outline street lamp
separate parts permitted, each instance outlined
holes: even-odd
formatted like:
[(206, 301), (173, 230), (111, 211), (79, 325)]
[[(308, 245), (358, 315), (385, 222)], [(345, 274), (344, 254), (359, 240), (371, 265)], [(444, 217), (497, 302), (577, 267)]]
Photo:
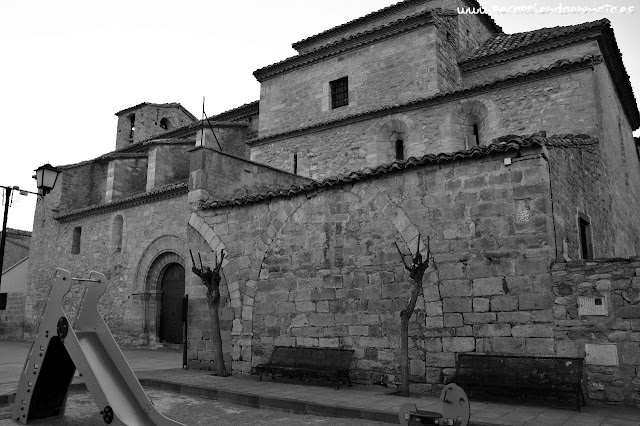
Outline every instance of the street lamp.
[(58, 177), (60, 171), (48, 163), (35, 170), (36, 174), (35, 176), (37, 183), (37, 187), (40, 192), (43, 196), (49, 193), (54, 187)]
[(37, 182), (38, 193), (22, 190), (18, 186), (10, 187), (0, 185), (0, 188), (4, 188), (5, 194), (4, 215), (2, 229), (2, 234), (0, 240), (0, 287), (1, 289), (2, 275), (2, 269), (3, 265), (6, 239), (8, 211), (12, 190), (17, 190), (22, 194), (30, 193), (38, 196), (38, 201), (42, 201), (42, 198), (52, 190), (56, 182), (60, 171), (49, 164), (45, 164), (34, 171), (36, 172), (35, 178)]

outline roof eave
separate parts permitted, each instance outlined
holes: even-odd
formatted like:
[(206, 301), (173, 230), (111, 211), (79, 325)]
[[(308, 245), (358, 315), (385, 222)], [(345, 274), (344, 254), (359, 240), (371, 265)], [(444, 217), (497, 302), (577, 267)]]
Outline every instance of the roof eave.
[(400, 35), (417, 29), (435, 23), (433, 11), (427, 10), (363, 32), (356, 34), (345, 39), (338, 40), (332, 43), (322, 46), (317, 49), (297, 55), (259, 69), (253, 72), (254, 77), (260, 82), (301, 67), (310, 65), (316, 62), (333, 57), (374, 43), (384, 39)]

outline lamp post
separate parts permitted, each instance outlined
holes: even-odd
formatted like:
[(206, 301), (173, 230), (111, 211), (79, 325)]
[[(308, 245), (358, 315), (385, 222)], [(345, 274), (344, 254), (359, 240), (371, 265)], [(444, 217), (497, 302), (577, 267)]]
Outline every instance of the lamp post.
[(37, 195), (39, 201), (54, 188), (58, 176), (60, 172), (59, 170), (49, 164), (46, 164), (35, 170), (36, 174), (34, 177), (37, 182), (38, 193), (23, 190), (16, 186), (12, 187), (4, 186), (0, 186), (0, 188), (4, 188), (5, 192), (4, 215), (2, 229), (2, 234), (0, 240), (0, 288), (1, 290), (3, 264), (6, 240), (8, 212), (12, 191), (16, 190), (20, 192), (21, 194), (26, 193)]

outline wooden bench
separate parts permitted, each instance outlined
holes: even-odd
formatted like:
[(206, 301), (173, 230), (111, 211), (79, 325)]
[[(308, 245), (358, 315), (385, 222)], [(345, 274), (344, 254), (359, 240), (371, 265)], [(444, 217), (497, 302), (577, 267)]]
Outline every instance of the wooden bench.
[(348, 381), (349, 386), (353, 386), (349, 377), (349, 367), (354, 351), (350, 349), (303, 347), (290, 347), (276, 346), (272, 351), (270, 362), (256, 366), (256, 371), (259, 375), (259, 380), (262, 381), (262, 373), (271, 373), (274, 380), (276, 374), (289, 377), (316, 378), (324, 378), (336, 381), (338, 390), (343, 378)]
[(551, 397), (561, 400), (569, 398), (576, 400), (576, 409), (580, 412), (580, 401), (586, 405), (582, 389), (583, 363), (583, 358), (570, 358), (531, 356), (458, 354), (456, 358), (456, 370), (452, 381), (464, 389), (471, 398), (474, 393), (496, 396), (545, 399)]

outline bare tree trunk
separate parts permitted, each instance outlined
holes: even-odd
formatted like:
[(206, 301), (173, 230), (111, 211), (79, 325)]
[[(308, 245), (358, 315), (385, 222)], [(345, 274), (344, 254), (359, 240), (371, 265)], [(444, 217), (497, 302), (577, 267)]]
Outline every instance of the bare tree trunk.
[(401, 355), (400, 363), (401, 377), (401, 396), (409, 396), (409, 354), (408, 350), (409, 330), (409, 321), (414, 311), (418, 296), (422, 288), (422, 283), (420, 279), (420, 282), (414, 281), (414, 286), (409, 303), (405, 309), (401, 311), (400, 315), (401, 319)]
[(217, 298), (208, 297), (212, 335), (214, 361), (216, 365), (216, 375), (223, 377), (227, 377), (227, 373), (224, 362), (223, 355), (219, 316), (219, 306), (220, 298), (219, 293), (216, 289)]
[(409, 366), (408, 343), (408, 326), (409, 322), (405, 315), (401, 315), (401, 330), (400, 353), (401, 386), (400, 390), (402, 396), (409, 396)]
[(224, 362), (219, 318), (220, 288), (221, 276), (220, 272), (225, 255), (224, 250), (221, 250), (219, 262), (217, 254), (215, 254), (215, 266), (213, 270), (208, 267), (203, 265), (200, 253), (198, 255), (201, 267), (198, 269), (190, 249), (192, 264), (192, 271), (201, 278), (202, 282), (207, 289), (207, 300), (209, 308), (212, 334), (213, 354), (217, 376), (227, 377), (227, 373)]
[(421, 236), (419, 233), (415, 256), (413, 258), (411, 265), (407, 264), (399, 247), (396, 242), (396, 247), (405, 267), (409, 274), (413, 282), (413, 288), (409, 302), (406, 308), (400, 312), (401, 322), (400, 359), (401, 381), (401, 396), (409, 396), (409, 375), (410, 377), (408, 344), (409, 336), (409, 322), (415, 308), (416, 302), (422, 288), (422, 282), (425, 270), (428, 268), (430, 257), (430, 239), (428, 236), (426, 247), (428, 252), (424, 260), (420, 251), (420, 242)]

